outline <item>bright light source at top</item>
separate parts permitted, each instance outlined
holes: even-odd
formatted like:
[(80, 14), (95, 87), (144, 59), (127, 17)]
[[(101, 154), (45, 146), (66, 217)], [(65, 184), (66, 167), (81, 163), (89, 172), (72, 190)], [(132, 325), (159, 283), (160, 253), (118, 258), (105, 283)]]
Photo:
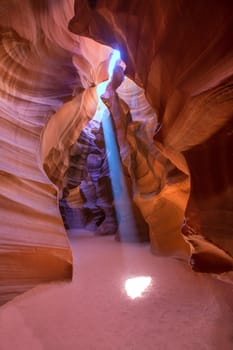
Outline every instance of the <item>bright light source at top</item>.
[(95, 120), (101, 121), (103, 113), (103, 111), (107, 108), (101, 99), (101, 97), (105, 92), (107, 87), (112, 78), (115, 66), (118, 64), (122, 63), (120, 53), (118, 50), (113, 50), (110, 55), (110, 57), (108, 65), (108, 80), (102, 82), (98, 84), (97, 89), (98, 103), (98, 107), (95, 114), (93, 118)]
[(143, 296), (141, 294), (146, 290), (151, 283), (151, 277), (147, 276), (142, 276), (140, 277), (132, 278), (128, 279), (125, 283), (125, 288), (127, 295), (133, 299)]
[(117, 50), (113, 50), (111, 54), (111, 57), (110, 58), (108, 70), (109, 78), (111, 80), (113, 73), (115, 67), (119, 60), (120, 62), (121, 60), (121, 58), (120, 51)]

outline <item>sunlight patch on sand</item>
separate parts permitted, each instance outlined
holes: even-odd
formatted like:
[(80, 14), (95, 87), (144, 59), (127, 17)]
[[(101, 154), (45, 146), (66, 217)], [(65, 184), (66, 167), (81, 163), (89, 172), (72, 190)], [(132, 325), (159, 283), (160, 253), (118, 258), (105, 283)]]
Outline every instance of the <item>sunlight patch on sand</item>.
[(134, 299), (138, 297), (141, 297), (143, 292), (148, 288), (151, 283), (152, 279), (151, 277), (147, 276), (142, 276), (138, 277), (132, 278), (126, 280), (125, 285), (125, 289), (127, 294), (130, 298)]

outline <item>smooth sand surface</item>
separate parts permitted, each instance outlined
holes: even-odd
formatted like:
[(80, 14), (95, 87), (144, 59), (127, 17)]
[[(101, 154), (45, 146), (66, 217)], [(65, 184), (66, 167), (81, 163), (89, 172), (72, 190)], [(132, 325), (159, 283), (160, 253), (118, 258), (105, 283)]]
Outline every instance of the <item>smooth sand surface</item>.
[[(233, 286), (214, 279), (207, 275), (192, 272), (187, 263), (171, 258), (156, 257), (150, 253), (149, 245), (132, 244), (115, 242), (113, 237), (99, 237), (88, 235), (73, 235), (71, 239), (75, 263), (74, 277), (72, 283), (52, 283), (45, 285), (41, 285), (21, 295), (0, 308), (0, 350), (92, 350), (171, 350), (178, 349), (207, 350), (211, 349), (233, 350)], [(151, 285), (143, 292), (141, 297), (131, 299), (127, 294), (125, 288), (125, 281), (130, 278), (149, 275), (152, 279)]]

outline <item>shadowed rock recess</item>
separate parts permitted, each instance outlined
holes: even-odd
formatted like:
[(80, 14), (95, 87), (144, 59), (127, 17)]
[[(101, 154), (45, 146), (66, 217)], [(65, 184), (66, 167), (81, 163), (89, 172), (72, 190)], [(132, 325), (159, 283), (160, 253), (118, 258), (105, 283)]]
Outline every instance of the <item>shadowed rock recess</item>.
[[(171, 1), (155, 0), (95, 0), (25, 1), (2, 0), (0, 8), (0, 67), (1, 71), (0, 94), (0, 226), (0, 305), (37, 284), (57, 280), (72, 279), (72, 254), (67, 232), (82, 229), (101, 235), (113, 234), (120, 241), (151, 241), (151, 251), (157, 255), (177, 257), (186, 261), (195, 271), (222, 274), (225, 281), (232, 281), (233, 259), (233, 44), (233, 2), (229, 0), (175, 0)], [(124, 184), (132, 214), (123, 211), (119, 216), (118, 207), (124, 204), (121, 196), (115, 196), (110, 166), (111, 153), (107, 148), (101, 118), (93, 118), (100, 110), (97, 86), (108, 79), (108, 66), (113, 48), (119, 50), (124, 64), (118, 62), (113, 75), (102, 98), (107, 107), (117, 145)], [(122, 234), (122, 227), (129, 231)], [(122, 187), (119, 179), (119, 194)]]

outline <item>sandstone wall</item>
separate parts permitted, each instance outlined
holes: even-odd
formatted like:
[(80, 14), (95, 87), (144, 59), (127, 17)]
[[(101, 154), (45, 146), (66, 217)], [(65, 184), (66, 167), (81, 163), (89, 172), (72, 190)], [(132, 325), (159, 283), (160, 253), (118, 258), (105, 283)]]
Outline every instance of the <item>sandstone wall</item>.
[[(154, 1), (150, 0), (146, 2), (117, 0), (113, 1), (99, 0), (95, 2), (75, 0), (75, 14), (68, 27), (77, 34), (90, 37), (104, 44), (119, 48), (126, 65), (126, 74), (145, 89), (147, 99), (157, 114), (158, 124), (154, 134), (154, 142), (158, 153), (156, 161), (160, 170), (157, 176), (164, 181), (162, 187), (157, 186), (158, 194), (154, 212), (158, 216), (153, 223), (157, 230), (152, 240), (157, 249), (157, 238), (160, 242), (170, 236), (167, 232), (183, 231), (185, 240), (191, 244), (192, 252), (191, 263), (194, 269), (205, 271), (224, 271), (232, 269), (232, 249), (233, 245), (232, 218), (232, 164), (229, 160), (232, 144), (232, 98), (233, 48), (231, 39), (233, 34), (232, 13), (232, 2), (227, 0), (223, 1)], [(172, 165), (169, 170), (168, 163)]]

